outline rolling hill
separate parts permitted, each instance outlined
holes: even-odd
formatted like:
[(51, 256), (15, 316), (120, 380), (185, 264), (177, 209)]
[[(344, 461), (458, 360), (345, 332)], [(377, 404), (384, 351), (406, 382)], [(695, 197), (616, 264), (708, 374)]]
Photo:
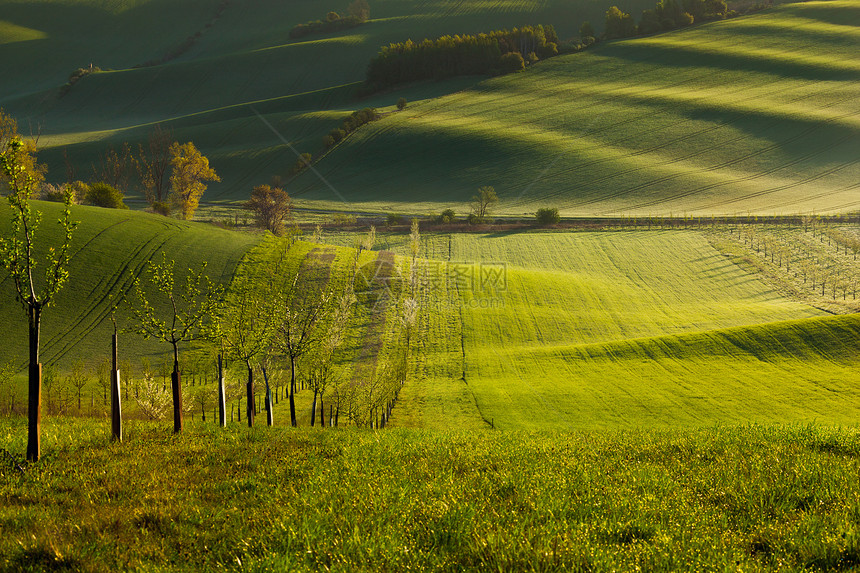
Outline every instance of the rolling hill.
[(587, 52), (549, 59), (522, 73), (492, 79), (454, 94), (419, 103), (357, 132), (316, 165), (326, 185), (314, 173), (305, 173), (290, 187), (295, 196), (323, 205), (332, 200), (332, 186), (350, 203), (367, 209), (434, 212), (450, 206), (465, 214), (468, 201), (479, 186), (493, 185), (501, 198), (499, 214), (525, 215), (543, 206), (557, 206), (564, 215), (735, 214), (835, 213), (855, 211), (860, 207), (858, 150), (860, 146), (860, 12), (855, 1), (788, 4), (763, 13), (648, 37), (607, 43)]
[[(403, 90), (358, 102), (354, 97), (355, 83), (363, 80), (365, 67), (381, 46), (398, 41), (458, 33), (474, 33), (525, 24), (553, 23), (564, 38), (574, 35), (583, 19), (599, 24), (606, 7), (602, 1), (461, 0), (438, 2), (387, 0), (371, 3), (371, 21), (359, 27), (336, 34), (289, 40), (289, 30), (297, 24), (324, 17), (328, 10), (346, 11), (348, 2), (325, 5), (308, 0), (285, 3), (277, 0), (205, 0), (177, 3), (164, 0), (18, 2), (1, 0), (0, 11), (0, 105), (17, 118), (24, 132), (41, 130), (42, 160), (50, 166), (49, 180), (60, 181), (65, 177), (63, 150), (77, 168), (77, 177), (86, 179), (93, 163), (111, 145), (143, 142), (153, 123), (162, 122), (181, 140), (193, 140), (210, 159), (224, 181), (211, 187), (207, 201), (246, 199), (252, 186), (266, 182), (275, 174), (286, 175), (296, 156), (256, 114), (264, 116), (299, 152), (321, 153), (321, 138), (356, 107), (393, 105), (401, 95), (412, 101), (456, 91), (481, 79), (475, 78)], [(60, 91), (73, 71), (93, 64), (104, 71), (85, 76), (64, 94)], [(138, 67), (173, 52), (189, 38), (195, 38), (185, 51), (160, 65)], [(623, 5), (636, 13), (649, 4), (647, 0), (631, 0)]]

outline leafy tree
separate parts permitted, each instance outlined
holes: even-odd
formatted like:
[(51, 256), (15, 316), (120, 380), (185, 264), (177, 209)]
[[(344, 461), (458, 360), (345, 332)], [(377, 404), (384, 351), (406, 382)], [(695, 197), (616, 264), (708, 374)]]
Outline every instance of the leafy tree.
[(156, 124), (150, 133), (146, 147), (140, 145), (137, 159), (134, 163), (138, 171), (145, 197), (152, 207), (157, 203), (165, 204), (167, 197), (167, 182), (166, 178), (171, 162), (171, 148), (174, 143), (172, 132), (163, 128), (160, 124)]
[(491, 210), (498, 202), (498, 196), (492, 186), (483, 186), (478, 189), (478, 193), (473, 196), (470, 204), (472, 220), (477, 223), (482, 223), (487, 219)]
[(604, 34), (607, 39), (631, 37), (636, 34), (636, 27), (632, 17), (615, 6), (611, 6), (607, 11), (605, 17), (605, 23)]
[(587, 37), (593, 39), (596, 35), (595, 29), (591, 23), (587, 21), (582, 23), (579, 31), (581, 39), (585, 42)]
[(454, 222), (456, 219), (456, 212), (452, 209), (449, 208), (442, 211), (438, 218), (438, 222), (445, 224)]
[(172, 171), (170, 177), (171, 188), (170, 197), (173, 204), (178, 210), (182, 219), (187, 220), (191, 219), (207, 186), (204, 182), (211, 181), (220, 181), (220, 177), (216, 173), (209, 165), (208, 159), (202, 155), (192, 142), (181, 144), (176, 142), (171, 145), (170, 150)]
[(367, 0), (355, 0), (348, 5), (348, 12), (351, 17), (362, 23), (368, 21), (370, 14), (370, 8)]
[(501, 56), (500, 61), (500, 70), (503, 74), (521, 71), (525, 69), (525, 61), (522, 55), (518, 52), (510, 52)]
[(655, 33), (661, 30), (661, 25), (656, 11), (652, 9), (643, 10), (641, 19), (638, 27), (640, 34), (650, 34)]
[(244, 205), (245, 209), (253, 212), (256, 219), (257, 226), (279, 236), (284, 233), (284, 221), (291, 215), (292, 203), (288, 193), (280, 188), (273, 188), (268, 185), (262, 185), (254, 188), (250, 198)]
[(246, 364), (248, 379), (246, 388), (248, 425), (253, 426), (255, 412), (253, 403), (254, 389), (254, 369), (260, 366), (270, 348), (277, 328), (279, 313), (277, 290), (277, 281), (284, 263), (282, 259), (275, 261), (249, 261), (235, 277), (227, 293), (226, 302), (220, 309), (206, 336), (216, 342), (222, 354)]
[[(313, 157), (310, 153), (302, 153), (299, 157), (297, 161), (291, 169), (290, 174), (297, 174), (307, 169), (311, 165)], [(278, 183), (273, 182), (271, 187), (280, 187), (279, 180)]]
[(274, 346), (290, 361), (290, 377), (289, 400), (292, 426), (296, 426), (295, 400), (297, 364), (299, 359), (318, 350), (320, 343), (329, 336), (324, 325), (328, 322), (327, 318), (332, 309), (333, 294), (322, 287), (327, 277), (322, 269), (311, 267), (297, 273), (292, 281), (282, 292), (281, 308), (278, 329), (274, 339)]
[(88, 377), (84, 367), (83, 363), (79, 358), (73, 365), (72, 370), (68, 376), (68, 384), (74, 389), (77, 402), (77, 408), (79, 414), (82, 407), (82, 400), (84, 388), (86, 387), (88, 381)]
[[(19, 135), (15, 119), (0, 108), (0, 154), (5, 154), (9, 151), (9, 147), (13, 141), (18, 140), (22, 144), (16, 147), (15, 153), (17, 162), (21, 168), (15, 175), (9, 175), (0, 170), (0, 195), (9, 192), (14, 193), (16, 189), (20, 189), (28, 185), (32, 187), (34, 193), (38, 191), (44, 180), (44, 176), (47, 170), (46, 166), (38, 164), (36, 160), (36, 143), (30, 140), (24, 141)], [(14, 183), (10, 179), (15, 179)]]
[(106, 208), (121, 209), (129, 209), (124, 203), (122, 191), (106, 183), (94, 183), (87, 188), (84, 198), (84, 204)]
[(401, 111), (407, 106), (407, 101), (405, 97), (400, 97), (397, 102), (397, 109)]
[(539, 224), (546, 225), (557, 224), (560, 220), (559, 212), (557, 208), (539, 208), (536, 213), (536, 219)]
[(129, 185), (129, 179), (134, 167), (135, 162), (129, 144), (125, 143), (122, 147), (119, 152), (111, 146), (105, 154), (99, 156), (99, 163), (93, 166), (95, 180), (115, 188), (127, 190)]
[(340, 17), (336, 12), (332, 11), (329, 11), (325, 19), (329, 22), (334, 22), (340, 19)]
[(63, 212), (58, 222), (61, 226), (63, 239), (58, 249), (49, 248), (45, 260), (45, 272), (41, 287), (37, 285), (32, 272), (36, 266), (35, 239), (41, 219), (41, 212), (31, 210), (30, 201), (35, 189), (36, 178), (31, 171), (30, 155), (20, 139), (14, 138), (8, 142), (0, 157), (0, 168), (11, 190), (7, 198), (11, 207), (11, 228), (8, 236), (0, 239), (0, 259), (8, 270), (16, 291), (17, 297), (28, 317), (29, 333), (29, 391), (27, 459), (37, 461), (40, 456), (41, 394), (41, 367), (39, 356), (41, 316), (44, 309), (50, 305), (68, 277), (69, 248), (76, 223), (71, 220), (71, 195), (67, 193)]
[(150, 261), (142, 282), (138, 276), (133, 283), (134, 296), (128, 300), (136, 324), (129, 329), (147, 339), (152, 338), (169, 343), (172, 347), (174, 359), (172, 377), (174, 424), (174, 433), (182, 431), (182, 400), (178, 344), (199, 338), (207, 320), (218, 312), (222, 299), (223, 289), (215, 284), (204, 273), (206, 266), (205, 261), (197, 271), (190, 269), (180, 287), (176, 288), (174, 271), (175, 261), (167, 259), (166, 254), (162, 253), (162, 263)]

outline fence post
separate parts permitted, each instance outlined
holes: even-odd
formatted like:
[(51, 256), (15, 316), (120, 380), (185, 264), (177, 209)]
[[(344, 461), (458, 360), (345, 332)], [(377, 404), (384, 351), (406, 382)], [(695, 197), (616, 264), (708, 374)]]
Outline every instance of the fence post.
[(115, 324), (115, 331), (112, 337), (112, 361), (111, 384), (111, 409), (112, 431), (112, 439), (122, 442), (122, 424), (120, 384), (120, 372), (118, 368), (118, 336)]

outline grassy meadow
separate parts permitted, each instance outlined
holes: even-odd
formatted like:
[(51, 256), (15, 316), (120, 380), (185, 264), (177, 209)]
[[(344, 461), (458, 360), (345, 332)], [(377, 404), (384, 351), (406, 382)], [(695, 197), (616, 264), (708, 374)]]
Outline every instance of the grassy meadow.
[[(511, 571), (850, 571), (860, 564), (858, 464), (860, 440), (855, 430), (800, 426), (747, 426), (701, 430), (585, 432), (431, 432), (411, 430), (363, 431), (248, 428), (191, 424), (183, 435), (173, 437), (166, 428), (141, 422), (129, 426), (123, 444), (109, 442), (105, 423), (52, 418), (45, 427), (46, 456), (37, 464), (16, 466), (0, 459), (0, 568), (7, 570), (273, 571), (488, 570)], [(4, 420), (0, 435), (6, 447), (22, 446), (23, 422)]]

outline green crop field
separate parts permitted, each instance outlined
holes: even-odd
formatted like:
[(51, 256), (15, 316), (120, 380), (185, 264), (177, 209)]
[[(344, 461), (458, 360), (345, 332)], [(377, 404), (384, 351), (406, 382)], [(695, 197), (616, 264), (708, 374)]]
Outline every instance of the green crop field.
[[(764, 13), (640, 39), (607, 43), (595, 49), (542, 62), (523, 73), (493, 79), (451, 95), (420, 103), (361, 130), (324, 158), (316, 168), (348, 202), (369, 209), (435, 213), (449, 206), (465, 215), (467, 202), (479, 186), (493, 185), (501, 198), (498, 212), (515, 216), (553, 205), (566, 215), (846, 212), (860, 208), (857, 183), (860, 99), (860, 15), (855, 1), (792, 3)], [(308, 172), (293, 185), (294, 195), (324, 203), (333, 199), (331, 189)]]
[[(50, 166), (48, 181), (62, 181), (65, 175), (63, 150), (77, 168), (77, 177), (87, 179), (92, 163), (111, 146), (144, 142), (153, 124), (160, 121), (182, 141), (192, 140), (211, 160), (224, 182), (212, 185), (205, 199), (214, 201), (246, 199), (253, 186), (268, 182), (273, 175), (286, 176), (297, 155), (257, 116), (258, 112), (299, 152), (322, 153), (322, 137), (352, 111), (365, 106), (391, 107), (402, 95), (412, 102), (464, 89), (481, 79), (470, 78), (414, 87), (359, 101), (353, 96), (357, 83), (363, 81), (366, 65), (383, 44), (448, 34), (473, 33), (526, 24), (552, 23), (564, 38), (575, 36), (582, 21), (591, 20), (599, 30), (606, 7), (602, 1), (485, 1), (417, 2), (413, 0), (386, 0), (371, 3), (371, 20), (363, 26), (335, 34), (289, 40), (289, 30), (297, 24), (324, 17), (330, 9), (345, 14), (348, 0), (323, 5), (315, 1), (239, 0), (223, 3), (219, 0), (175, 3), (166, 0), (57, 2), (25, 2), (1, 0), (0, 15), (0, 105), (17, 118), (24, 132), (40, 132), (41, 159)], [(158, 66), (135, 67), (163, 56), (199, 32), (197, 39), (181, 56)], [(105, 71), (84, 77), (64, 95), (59, 91), (73, 71), (92, 64)], [(630, 0), (628, 8), (639, 13), (649, 0)]]

